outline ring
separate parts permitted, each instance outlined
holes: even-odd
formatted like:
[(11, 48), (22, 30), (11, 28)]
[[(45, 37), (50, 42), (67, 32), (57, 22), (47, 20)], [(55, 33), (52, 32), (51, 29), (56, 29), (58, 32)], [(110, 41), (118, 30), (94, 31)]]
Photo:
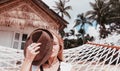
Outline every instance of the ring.
[(32, 47), (31, 44), (30, 47)]

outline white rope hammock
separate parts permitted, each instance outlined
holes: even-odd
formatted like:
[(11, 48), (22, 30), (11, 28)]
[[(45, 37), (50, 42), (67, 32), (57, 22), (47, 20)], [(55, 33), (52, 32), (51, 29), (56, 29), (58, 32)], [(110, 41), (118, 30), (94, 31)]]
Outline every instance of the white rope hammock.
[[(89, 44), (85, 44), (85, 45), (71, 49), (64, 50), (64, 54), (66, 62), (71, 63), (75, 69), (75, 71), (119, 71), (120, 69), (120, 50), (115, 48), (109, 47), (110, 48), (106, 47), (100, 46)], [(0, 47), (1, 48), (0, 51), (0, 71), (19, 71), (19, 70), (21, 66), (22, 60), (23, 62), (23, 56), (24, 58), (22, 50), (11, 49), (11, 48)]]
[(21, 63), (23, 60), (23, 51), (22, 50), (18, 50), (6, 47), (4, 47), (0, 46), (0, 71), (19, 71), (20, 69)]
[(116, 49), (117, 48), (112, 48), (111, 46), (111, 48), (100, 46), (93, 45), (89, 44), (86, 44), (82, 46), (77, 48), (66, 50), (65, 49), (64, 55), (65, 53), (66, 62), (68, 62), (72, 63), (74, 67), (76, 70), (77, 71), (119, 71), (120, 69), (120, 50)]

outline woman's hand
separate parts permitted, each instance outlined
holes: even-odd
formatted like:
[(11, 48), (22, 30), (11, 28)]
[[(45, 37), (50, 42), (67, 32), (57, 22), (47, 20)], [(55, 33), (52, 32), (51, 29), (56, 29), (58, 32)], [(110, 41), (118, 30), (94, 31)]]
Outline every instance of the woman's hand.
[(27, 47), (26, 52), (26, 56), (25, 60), (29, 60), (31, 63), (33, 61), (35, 57), (39, 52), (40, 51), (36, 51), (41, 47), (38, 45), (41, 45), (41, 43), (33, 43)]
[(27, 47), (26, 52), (26, 57), (21, 67), (20, 71), (30, 71), (32, 61), (33, 61), (35, 57), (39, 52), (40, 51), (36, 51), (41, 47), (38, 45), (41, 45), (41, 43), (33, 43)]

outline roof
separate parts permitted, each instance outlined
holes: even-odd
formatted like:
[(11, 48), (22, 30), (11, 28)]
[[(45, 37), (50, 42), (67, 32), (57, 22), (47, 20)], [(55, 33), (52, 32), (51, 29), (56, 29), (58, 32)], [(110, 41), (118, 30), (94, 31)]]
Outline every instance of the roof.
[[(30, 1), (32, 5), (30, 6), (34, 5), (32, 4), (33, 2), (35, 6), (33, 6), (41, 9), (50, 17), (52, 18), (50, 19), (52, 19), (57, 23), (55, 24), (59, 24), (59, 29), (61, 29), (65, 28), (68, 23), (67, 21), (62, 18), (51, 9), (42, 1), (40, 0), (0, 0), (0, 15), (7, 11), (8, 11), (15, 8), (16, 6), (14, 5), (18, 5), (17, 4), (25, 2), (26, 3), (30, 3)], [(1, 20), (0, 21), (1, 22), (7, 22), (5, 21), (2, 20), (7, 18), (2, 17), (4, 18), (0, 17), (3, 19)], [(38, 23), (42, 22), (39, 20), (35, 20), (35, 24), (37, 22)], [(10, 14), (6, 14), (8, 18), (10, 15), (11, 17), (11, 12)], [(19, 20), (20, 22), (21, 19), (17, 19), (15, 20), (18, 21)], [(35, 15), (34, 14), (34, 18), (37, 18), (38, 19)], [(15, 23), (17, 22), (13, 22), (12, 23), (12, 24)], [(10, 21), (7, 20), (8, 23)], [(31, 17), (30, 14), (29, 16)], [(13, 16), (12, 19), (13, 21)], [(22, 21), (25, 21), (23, 20), (23, 18)], [(29, 23), (32, 21), (28, 22)], [(21, 22), (21, 24), (22, 23), (24, 22)], [(37, 24), (36, 26), (38, 26)], [(8, 7), (10, 8), (7, 8)]]
[[(55, 12), (51, 9), (48, 7), (50, 6), (48, 6), (43, 2), (41, 1), (43, 0), (31, 0), (34, 1), (38, 6), (42, 7), (43, 10), (48, 14), (55, 19), (61, 20), (59, 22), (63, 25), (65, 26), (69, 23), (61, 17)], [(54, 17), (54, 15), (55, 15), (55, 16)]]

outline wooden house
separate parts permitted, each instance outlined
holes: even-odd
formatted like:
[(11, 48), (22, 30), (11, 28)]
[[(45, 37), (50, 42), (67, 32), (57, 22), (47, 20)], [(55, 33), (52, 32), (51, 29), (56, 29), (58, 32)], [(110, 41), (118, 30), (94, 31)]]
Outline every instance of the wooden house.
[(66, 21), (53, 11), (54, 10), (49, 9), (49, 7), (41, 0), (0, 0), (0, 46), (11, 47), (9, 48), (23, 49), (23, 46), (27, 37), (34, 29), (39, 28), (43, 28), (52, 30), (59, 31), (66, 27), (66, 25), (68, 22)]

